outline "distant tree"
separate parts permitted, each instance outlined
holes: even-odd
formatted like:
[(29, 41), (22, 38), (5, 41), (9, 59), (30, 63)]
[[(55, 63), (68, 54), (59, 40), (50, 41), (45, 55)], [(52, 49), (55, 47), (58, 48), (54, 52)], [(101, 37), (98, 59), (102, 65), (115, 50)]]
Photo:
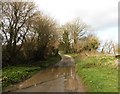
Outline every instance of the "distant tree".
[[(63, 36), (66, 34), (66, 38), (65, 39), (63, 38), (63, 45), (65, 42), (66, 46), (66, 47), (64, 45), (64, 48), (68, 48), (69, 50), (71, 47), (71, 52), (77, 52), (78, 44), (80, 43), (78, 43), (80, 39), (84, 37), (87, 33), (87, 26), (84, 22), (80, 21), (81, 20), (77, 18), (73, 20), (74, 21), (69, 22), (62, 26), (63, 32)], [(67, 45), (66, 43), (67, 40)]]
[(63, 38), (60, 44), (62, 48), (65, 53), (70, 53), (70, 43), (69, 32), (64, 30), (63, 37)]
[(94, 35), (91, 34), (87, 36), (86, 43), (86, 49), (90, 51), (93, 50), (97, 50), (100, 45), (100, 42), (98, 38)]
[(87, 51), (94, 51), (98, 49), (100, 45), (100, 42), (98, 38), (96, 38), (98, 37), (92, 34), (91, 34), (87, 35), (87, 36), (83, 38), (79, 41), (78, 52)]
[(105, 49), (107, 45), (107, 40), (102, 46), (101, 53), (105, 53)]
[(113, 47), (114, 55), (120, 54), (120, 44), (113, 44)]
[(109, 53), (107, 54), (115, 53), (115, 46), (113, 41), (109, 40), (108, 41), (104, 41), (106, 42), (102, 45), (102, 49), (101, 52), (104, 53)]

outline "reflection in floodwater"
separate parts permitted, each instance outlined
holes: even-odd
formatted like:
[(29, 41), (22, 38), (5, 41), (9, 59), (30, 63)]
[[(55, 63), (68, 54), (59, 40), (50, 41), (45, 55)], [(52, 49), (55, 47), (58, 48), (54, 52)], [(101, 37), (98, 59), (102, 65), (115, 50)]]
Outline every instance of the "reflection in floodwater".
[[(84, 89), (80, 81), (79, 79), (78, 81), (78, 78), (75, 73), (75, 67), (73, 61), (70, 57), (63, 57), (63, 59), (55, 65), (57, 66), (55, 67), (49, 68), (40, 72), (39, 72), (27, 80), (22, 83), (16, 85), (12, 90), (12, 91), (17, 92), (76, 92), (74, 91), (79, 92), (84, 92)], [(71, 66), (68, 66), (69, 65)]]
[[(62, 92), (77, 91), (78, 89), (78, 81), (75, 74), (75, 68), (73, 67), (58, 67), (54, 68), (50, 68), (38, 73), (31, 78), (20, 84), (16, 86), (16, 87), (20, 89), (20, 90), (15, 91), (18, 92)], [(26, 88), (24, 89), (21, 88)], [(27, 88), (28, 87), (30, 88)]]

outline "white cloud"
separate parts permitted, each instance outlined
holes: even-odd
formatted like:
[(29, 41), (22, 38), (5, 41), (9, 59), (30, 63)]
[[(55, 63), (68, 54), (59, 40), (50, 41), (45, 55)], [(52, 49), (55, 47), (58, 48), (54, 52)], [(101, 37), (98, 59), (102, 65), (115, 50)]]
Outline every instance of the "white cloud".
[(102, 18), (109, 16), (108, 15), (109, 13), (112, 17), (116, 17), (117, 19), (117, 12), (118, 0), (108, 0), (110, 1), (106, 0), (38, 0), (40, 1), (36, 0), (35, 0), (41, 10), (45, 11), (44, 12), (49, 14), (54, 17), (58, 20), (62, 22), (63, 23), (67, 21), (68, 20), (72, 19), (76, 17), (80, 17), (84, 20), (88, 22), (90, 22), (94, 21), (98, 22), (103, 19), (104, 20), (106, 20)]
[[(38, 5), (40, 10), (43, 10), (43, 12), (53, 17), (59, 22), (63, 24), (68, 21), (77, 17), (79, 17), (88, 24), (92, 26), (94, 30), (96, 30), (98, 32), (102, 31), (107, 32), (111, 29), (111, 31), (112, 31), (114, 27), (117, 28), (118, 12), (118, 1), (120, 0), (35, 0), (36, 4)], [(117, 34), (113, 34), (114, 32), (110, 32), (111, 35), (115, 36)], [(118, 29), (114, 29), (116, 30)]]

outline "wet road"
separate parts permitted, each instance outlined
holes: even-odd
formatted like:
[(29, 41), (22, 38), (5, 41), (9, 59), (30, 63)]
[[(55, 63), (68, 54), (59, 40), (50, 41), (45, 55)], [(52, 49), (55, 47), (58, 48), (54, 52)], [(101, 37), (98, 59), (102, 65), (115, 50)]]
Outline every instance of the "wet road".
[(15, 86), (12, 90), (14, 92), (85, 92), (85, 90), (82, 84), (79, 79), (76, 75), (75, 71), (75, 67), (74, 60), (69, 56), (63, 56), (61, 61), (56, 64), (55, 67), (49, 68), (45, 70), (39, 72), (27, 80), (26, 80), (23, 82)]

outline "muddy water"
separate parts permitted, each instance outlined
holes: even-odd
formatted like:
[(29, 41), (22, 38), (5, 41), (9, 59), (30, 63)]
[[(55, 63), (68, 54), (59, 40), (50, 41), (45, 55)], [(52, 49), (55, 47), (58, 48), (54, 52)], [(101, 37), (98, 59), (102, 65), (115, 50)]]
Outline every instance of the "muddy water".
[[(14, 87), (12, 91), (15, 92), (83, 92), (85, 91), (83, 86), (78, 78), (75, 73), (75, 69), (74, 65), (70, 66), (68, 65), (71, 65), (73, 62), (70, 57), (67, 57), (67, 60), (66, 57), (64, 57), (65, 58), (60, 61), (60, 63), (59, 61), (57, 65), (62, 65), (60, 66), (49, 68), (40, 72), (39, 72), (27, 80), (22, 83), (19, 84)], [(70, 63), (71, 61), (71, 64)]]

